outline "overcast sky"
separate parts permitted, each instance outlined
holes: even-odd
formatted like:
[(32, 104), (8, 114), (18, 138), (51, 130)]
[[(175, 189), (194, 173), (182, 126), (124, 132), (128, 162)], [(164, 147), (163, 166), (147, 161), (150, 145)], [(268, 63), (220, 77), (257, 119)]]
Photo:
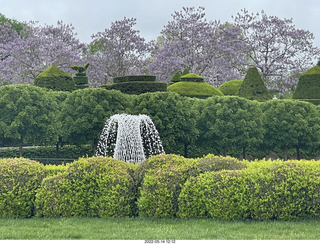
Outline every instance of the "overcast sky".
[(34, 20), (38, 21), (42, 24), (56, 25), (57, 21), (60, 20), (67, 24), (72, 24), (78, 34), (78, 38), (83, 42), (89, 43), (91, 40), (91, 35), (110, 27), (111, 22), (123, 19), (123, 17), (131, 18), (133, 17), (137, 19), (137, 24), (134, 28), (140, 31), (141, 36), (148, 40), (156, 39), (165, 25), (172, 19), (171, 14), (175, 11), (180, 11), (183, 7), (205, 7), (206, 16), (207, 20), (233, 21), (231, 16), (237, 14), (243, 8), (255, 13), (264, 10), (267, 15), (274, 15), (280, 18), (292, 18), (297, 28), (311, 31), (315, 36), (315, 45), (320, 46), (320, 0), (0, 0), (0, 12), (9, 18), (13, 18), (20, 21), (27, 21)]

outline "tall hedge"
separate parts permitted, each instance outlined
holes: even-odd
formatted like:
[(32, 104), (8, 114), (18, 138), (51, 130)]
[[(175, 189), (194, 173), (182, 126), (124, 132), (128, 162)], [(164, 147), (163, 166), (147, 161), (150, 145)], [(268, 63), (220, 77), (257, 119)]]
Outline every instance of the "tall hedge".
[(49, 67), (44, 71), (37, 76), (34, 81), (34, 85), (41, 87), (43, 87), (57, 91), (73, 91), (75, 87), (75, 85), (74, 81), (71, 76), (67, 73), (61, 70), (61, 69), (54, 65), (53, 65)]
[(251, 100), (263, 101), (270, 100), (272, 97), (265, 85), (263, 80), (259, 72), (256, 67), (250, 67), (247, 71), (246, 75), (238, 91), (237, 95), (248, 99)]
[(297, 87), (293, 94), (293, 99), (320, 99), (320, 66), (316, 65), (301, 75), (298, 82)]

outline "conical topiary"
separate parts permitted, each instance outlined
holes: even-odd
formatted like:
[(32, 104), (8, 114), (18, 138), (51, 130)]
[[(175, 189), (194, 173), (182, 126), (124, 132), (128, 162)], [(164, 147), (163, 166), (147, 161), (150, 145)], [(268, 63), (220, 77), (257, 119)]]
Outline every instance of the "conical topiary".
[(293, 99), (320, 99), (320, 66), (316, 65), (304, 73), (299, 77), (299, 79), (296, 90), (293, 94)]
[(182, 74), (178, 71), (171, 77), (170, 81), (173, 82), (179, 82), (181, 78)]
[(272, 97), (265, 85), (259, 72), (256, 67), (250, 67), (247, 72), (245, 77), (242, 83), (237, 94), (238, 96), (246, 98), (250, 100), (264, 101), (269, 100), (272, 98)]
[(190, 73), (188, 68), (185, 68), (182, 73), (182, 76), (187, 74)]
[(43, 87), (57, 91), (73, 91), (75, 87), (75, 84), (71, 76), (72, 75), (70, 75), (54, 65), (52, 65), (44, 71), (37, 76), (34, 81), (34, 85), (41, 87)]

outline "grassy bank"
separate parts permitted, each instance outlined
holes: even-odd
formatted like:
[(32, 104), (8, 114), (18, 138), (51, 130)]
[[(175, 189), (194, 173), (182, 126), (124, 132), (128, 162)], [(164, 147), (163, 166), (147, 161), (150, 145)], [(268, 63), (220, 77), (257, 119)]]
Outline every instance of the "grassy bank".
[(148, 239), (159, 240), (188, 240), (199, 239), (212, 240), (216, 239), (221, 240), (231, 240), (260, 239), (269, 240), (267, 239), (288, 240), (292, 239), (301, 240), (316, 240), (320, 239), (320, 221), (314, 220), (284, 221), (266, 221), (262, 222), (250, 221), (219, 221), (208, 219), (168, 219), (146, 218), (54, 218), (50, 219), (42, 218), (33, 218), (31, 219), (0, 219), (0, 239), (36, 240), (77, 239), (82, 239), (86, 240), (93, 239), (97, 240), (101, 239), (105, 240), (110, 239), (117, 240), (144, 240)]

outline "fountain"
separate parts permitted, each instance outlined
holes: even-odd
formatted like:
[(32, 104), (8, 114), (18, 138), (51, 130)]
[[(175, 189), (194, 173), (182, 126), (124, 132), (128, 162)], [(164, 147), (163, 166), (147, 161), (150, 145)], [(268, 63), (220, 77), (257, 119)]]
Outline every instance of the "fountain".
[(142, 115), (117, 114), (110, 117), (106, 122), (101, 134), (97, 149), (95, 153), (96, 156), (113, 156), (113, 158), (119, 159), (131, 163), (136, 163), (144, 161), (149, 156), (165, 153), (157, 130), (149, 115)]

